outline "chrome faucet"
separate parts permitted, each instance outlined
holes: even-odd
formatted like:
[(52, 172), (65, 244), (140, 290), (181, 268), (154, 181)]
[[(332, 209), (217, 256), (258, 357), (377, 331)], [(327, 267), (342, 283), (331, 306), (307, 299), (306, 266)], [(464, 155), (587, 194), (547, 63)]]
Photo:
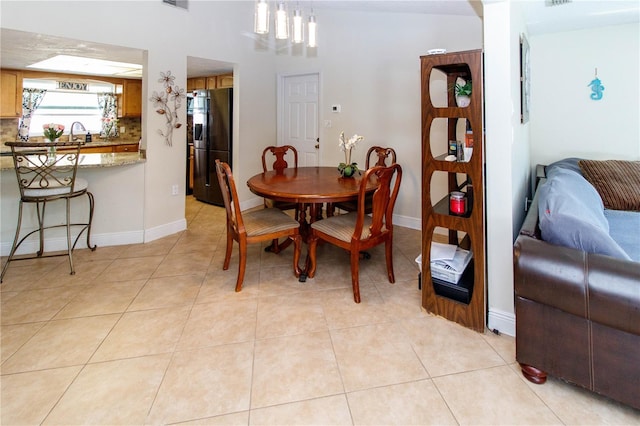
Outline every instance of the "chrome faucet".
[[(78, 135), (77, 135), (76, 131), (81, 131), (83, 136), (87, 131), (84, 125), (80, 122), (75, 121), (77, 122), (73, 122), (71, 126), (70, 131), (69, 141), (72, 142), (76, 141)], [(84, 138), (79, 138), (80, 142), (84, 140)]]

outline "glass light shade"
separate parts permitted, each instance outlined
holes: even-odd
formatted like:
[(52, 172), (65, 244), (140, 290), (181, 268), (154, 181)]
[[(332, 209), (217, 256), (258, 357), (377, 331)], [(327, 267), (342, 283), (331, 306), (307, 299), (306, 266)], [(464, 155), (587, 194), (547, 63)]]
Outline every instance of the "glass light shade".
[(292, 42), (296, 44), (304, 42), (304, 33), (302, 13), (300, 9), (295, 9), (293, 14), (292, 23)]
[(313, 14), (309, 16), (309, 18), (307, 27), (308, 29), (308, 42), (307, 46), (310, 47), (317, 47), (317, 25), (315, 16)]
[(258, 34), (268, 34), (269, 30), (269, 8), (267, 0), (257, 0), (255, 5), (254, 28), (254, 32)]
[(288, 39), (289, 34), (288, 25), (288, 17), (285, 3), (280, 1), (277, 5), (275, 20), (275, 34), (276, 39)]

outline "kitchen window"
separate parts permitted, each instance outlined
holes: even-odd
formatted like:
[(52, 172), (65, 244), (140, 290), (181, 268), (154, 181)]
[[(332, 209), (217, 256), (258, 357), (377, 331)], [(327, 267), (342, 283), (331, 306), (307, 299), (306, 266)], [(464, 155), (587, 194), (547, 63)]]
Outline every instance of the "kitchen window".
[(59, 89), (56, 81), (40, 79), (25, 79), (23, 83), (25, 88), (33, 88), (46, 89), (47, 91), (39, 106), (32, 115), (29, 136), (43, 136), (43, 124), (52, 123), (64, 124), (67, 135), (72, 123), (77, 121), (82, 123), (89, 133), (100, 133), (102, 124), (102, 112), (98, 100), (98, 93), (114, 93), (116, 88), (115, 84), (105, 83), (88, 83), (86, 91), (67, 90)]

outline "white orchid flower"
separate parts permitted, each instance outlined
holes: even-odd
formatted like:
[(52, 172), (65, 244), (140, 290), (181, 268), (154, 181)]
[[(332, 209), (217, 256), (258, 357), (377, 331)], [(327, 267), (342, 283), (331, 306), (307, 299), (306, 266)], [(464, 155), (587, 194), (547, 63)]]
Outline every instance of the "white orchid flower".
[(341, 132), (339, 138), (339, 146), (343, 152), (344, 151), (346, 150), (346, 146), (344, 136), (344, 132)]

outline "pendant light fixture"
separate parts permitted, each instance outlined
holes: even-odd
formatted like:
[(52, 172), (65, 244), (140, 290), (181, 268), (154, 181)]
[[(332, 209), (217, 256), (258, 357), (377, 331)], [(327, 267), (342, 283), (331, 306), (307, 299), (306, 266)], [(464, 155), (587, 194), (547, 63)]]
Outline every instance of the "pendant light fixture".
[(302, 43), (304, 40), (304, 36), (303, 21), (302, 12), (297, 4), (293, 12), (292, 25), (292, 42), (296, 44)]
[[(303, 14), (298, 2), (297, 2), (292, 14), (291, 21), (291, 28), (289, 25), (289, 17), (285, 0), (277, 0), (275, 12), (275, 38), (279, 40), (287, 40), (291, 34), (291, 43), (298, 44), (305, 42), (305, 28)], [(268, 0), (256, 0), (255, 4), (254, 21), (254, 33), (264, 35), (269, 33), (270, 16)], [(312, 8), (307, 23), (307, 46), (311, 48), (317, 47), (317, 27), (316, 18)]]
[(258, 34), (268, 34), (269, 30), (269, 6), (266, 0), (257, 0), (255, 5), (254, 24), (254, 32)]
[(311, 48), (317, 47), (317, 27), (316, 18), (314, 14), (313, 15), (313, 8), (309, 17), (307, 28), (308, 26), (308, 42), (307, 46)]
[(284, 1), (279, 1), (277, 4), (275, 19), (275, 35), (276, 39), (283, 40), (288, 39), (289, 33), (288, 16), (286, 8)]

